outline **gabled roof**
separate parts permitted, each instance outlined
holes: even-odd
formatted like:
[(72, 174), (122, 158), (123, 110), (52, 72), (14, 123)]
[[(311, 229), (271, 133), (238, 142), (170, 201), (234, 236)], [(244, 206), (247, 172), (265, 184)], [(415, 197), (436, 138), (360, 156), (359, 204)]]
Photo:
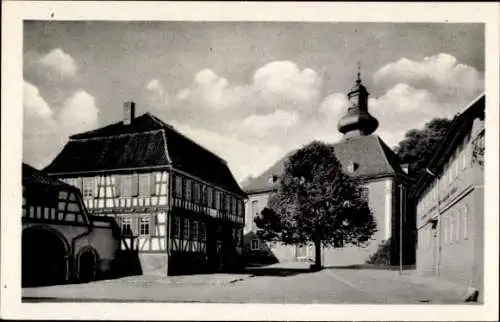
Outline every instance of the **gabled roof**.
[[(450, 156), (454, 151), (457, 145), (464, 137), (471, 128), (474, 119), (480, 116), (484, 116), (485, 108), (485, 94), (483, 93), (476, 98), (459, 113), (454, 118), (446, 134), (441, 141), (432, 158), (426, 168), (437, 175), (439, 175), (443, 170), (444, 165), (448, 162)], [(412, 197), (418, 197), (420, 193), (424, 190), (428, 183), (432, 182), (434, 179), (426, 170), (419, 179), (411, 192)]]
[(188, 138), (169, 125), (160, 120), (150, 113), (146, 113), (134, 119), (129, 126), (120, 121), (98, 129), (73, 135), (70, 140), (56, 158), (43, 170), (52, 175), (90, 174), (105, 171), (112, 171), (159, 168), (171, 166), (236, 194), (245, 195), (234, 178), (225, 161)]
[(40, 171), (29, 165), (25, 163), (22, 163), (22, 181), (23, 185), (38, 185), (51, 186), (57, 188), (61, 188), (69, 190), (70, 189), (72, 190), (76, 188), (59, 180), (51, 178)]
[[(399, 176), (406, 179), (409, 179), (407, 175), (401, 168), (397, 155), (385, 144), (381, 138), (376, 135), (368, 135), (349, 138), (332, 145), (336, 156), (344, 170), (352, 163), (355, 169), (353, 173), (347, 172), (345, 173), (355, 179), (366, 180), (372, 180), (378, 178), (392, 176)], [(270, 191), (278, 185), (268, 179), (273, 175), (281, 176), (284, 171), (284, 166), (286, 161), (294, 151), (288, 154), (267, 170), (244, 186), (243, 188), (248, 194)]]

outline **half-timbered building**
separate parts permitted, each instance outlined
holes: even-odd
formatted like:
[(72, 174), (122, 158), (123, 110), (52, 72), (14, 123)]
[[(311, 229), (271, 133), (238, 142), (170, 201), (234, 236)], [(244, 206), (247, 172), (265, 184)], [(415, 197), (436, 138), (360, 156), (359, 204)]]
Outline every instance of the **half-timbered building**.
[(94, 218), (90, 216), (84, 204), (80, 191), (74, 187), (57, 180), (51, 179), (32, 167), (23, 163), (22, 168), (23, 203), (22, 210), (22, 286), (29, 286), (57, 284), (77, 281), (83, 282), (101, 278), (116, 276), (117, 272), (114, 265), (118, 254), (120, 234), (119, 228), (113, 220), (101, 218)]
[(226, 270), (237, 267), (242, 250), (242, 231), (244, 223), (243, 206), (244, 193), (238, 185), (224, 160), (188, 138), (150, 113), (135, 117), (135, 103), (126, 101), (123, 108), (124, 115), (123, 120), (95, 130), (73, 135), (60, 153), (45, 169), (47, 173), (81, 189), (85, 203), (93, 215), (114, 217), (120, 225), (122, 233), (122, 249), (138, 253), (142, 272), (148, 274), (171, 274)]

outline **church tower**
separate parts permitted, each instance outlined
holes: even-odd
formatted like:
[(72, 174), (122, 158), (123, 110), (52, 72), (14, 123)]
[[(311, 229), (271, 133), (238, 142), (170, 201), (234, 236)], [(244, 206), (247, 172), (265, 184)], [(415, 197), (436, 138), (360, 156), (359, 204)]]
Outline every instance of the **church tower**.
[(368, 99), (369, 93), (361, 81), (359, 64), (358, 69), (357, 78), (354, 87), (348, 92), (349, 106), (347, 113), (338, 121), (338, 130), (344, 134), (343, 140), (359, 136), (371, 135), (378, 127), (378, 121), (368, 111)]

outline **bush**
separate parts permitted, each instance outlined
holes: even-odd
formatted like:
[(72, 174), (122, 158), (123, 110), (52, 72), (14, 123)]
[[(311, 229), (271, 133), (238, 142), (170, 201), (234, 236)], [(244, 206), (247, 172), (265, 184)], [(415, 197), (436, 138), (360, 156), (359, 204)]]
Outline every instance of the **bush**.
[(383, 241), (378, 247), (377, 251), (373, 254), (371, 256), (367, 261), (366, 264), (386, 265), (390, 265), (391, 263), (391, 239), (390, 239)]

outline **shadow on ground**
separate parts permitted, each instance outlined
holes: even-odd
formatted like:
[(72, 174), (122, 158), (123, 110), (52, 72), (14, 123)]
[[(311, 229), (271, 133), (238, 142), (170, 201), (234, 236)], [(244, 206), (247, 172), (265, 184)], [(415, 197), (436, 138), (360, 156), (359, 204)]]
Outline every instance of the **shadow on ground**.
[(300, 274), (309, 273), (313, 272), (308, 268), (287, 268), (265, 267), (252, 267), (250, 268), (246, 268), (244, 272), (253, 276), (282, 276), (280, 277), (294, 276)]
[[(327, 269), (350, 269), (369, 270), (369, 269), (376, 270), (390, 270), (395, 271), (400, 269), (400, 267), (396, 265), (391, 266), (389, 265), (384, 265), (364, 264), (360, 264), (356, 265), (336, 266), (325, 266), (322, 268)], [(404, 270), (415, 270), (415, 265), (405, 265), (401, 268)]]

